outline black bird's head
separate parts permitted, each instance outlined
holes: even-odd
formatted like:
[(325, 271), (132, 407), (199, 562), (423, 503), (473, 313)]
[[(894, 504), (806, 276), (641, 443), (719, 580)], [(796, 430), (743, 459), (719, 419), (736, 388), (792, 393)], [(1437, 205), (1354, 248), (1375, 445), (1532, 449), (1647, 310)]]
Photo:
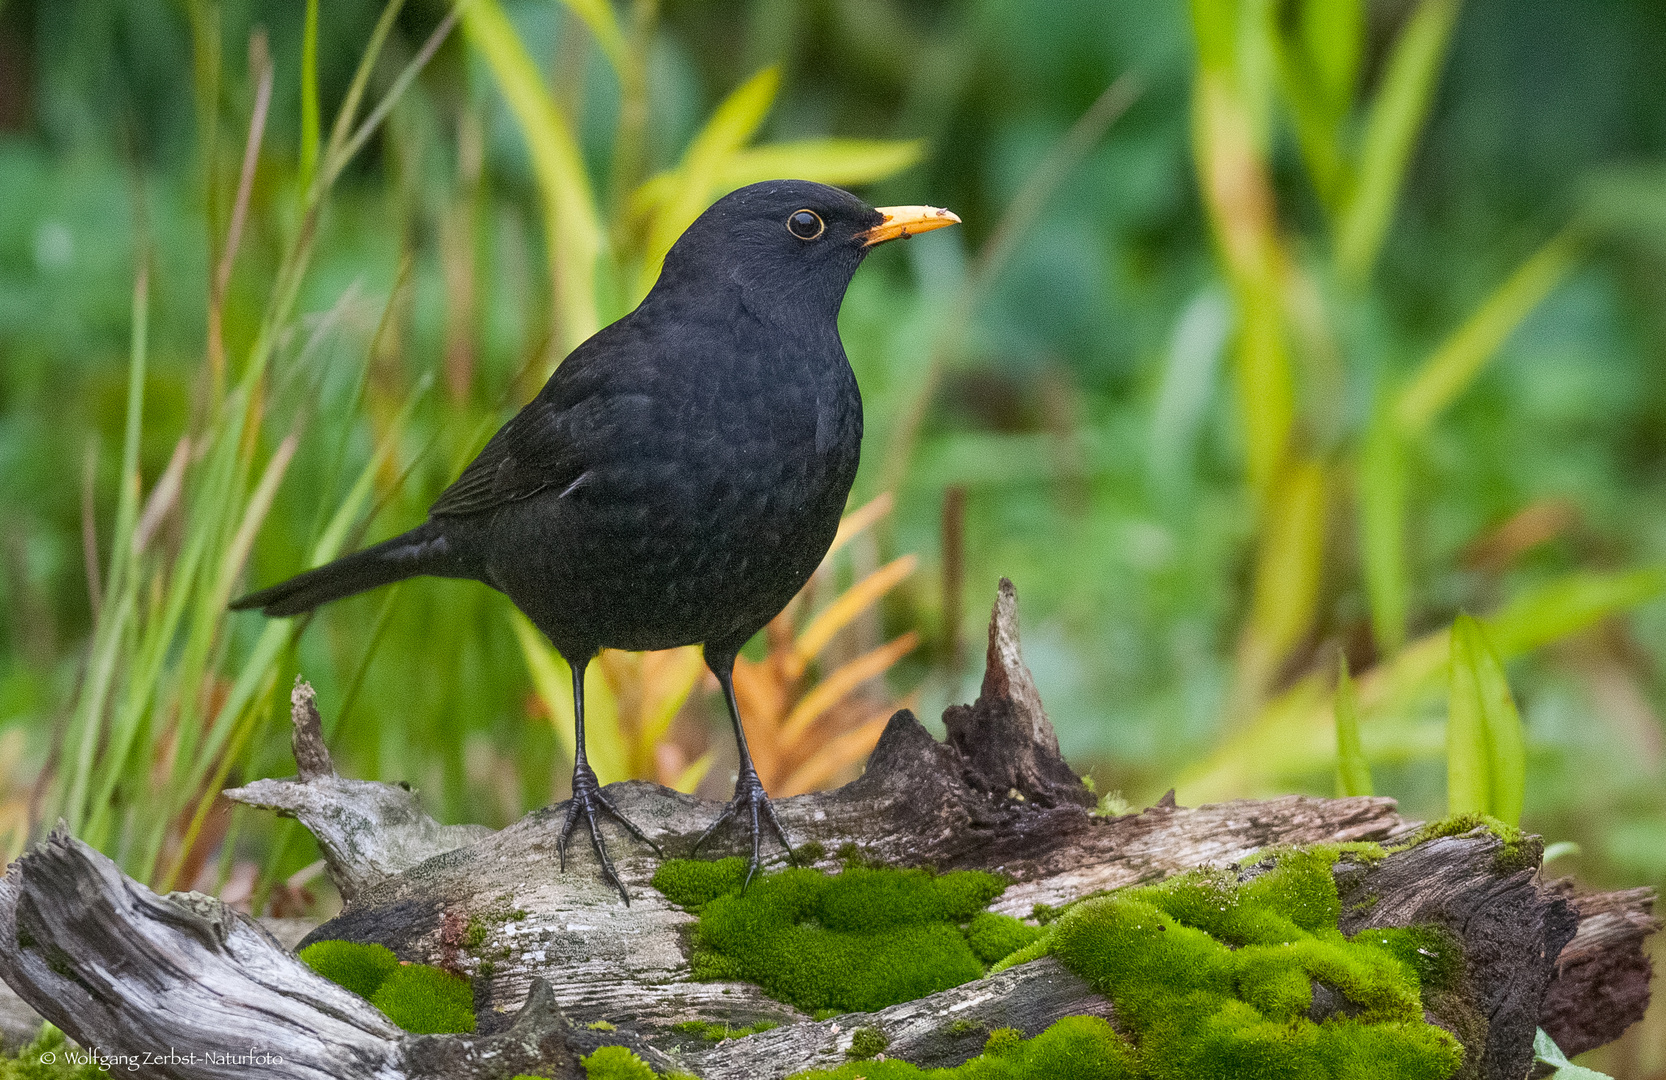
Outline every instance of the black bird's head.
[(802, 180), (777, 180), (753, 184), (730, 193), (705, 211), (683, 234), (668, 252), (656, 290), (738, 287), (742, 302), (755, 312), (793, 317), (811, 312), (836, 315), (846, 289), (858, 265), (875, 244), (960, 222), (958, 217), (948, 210), (923, 206), (873, 207), (840, 188)]

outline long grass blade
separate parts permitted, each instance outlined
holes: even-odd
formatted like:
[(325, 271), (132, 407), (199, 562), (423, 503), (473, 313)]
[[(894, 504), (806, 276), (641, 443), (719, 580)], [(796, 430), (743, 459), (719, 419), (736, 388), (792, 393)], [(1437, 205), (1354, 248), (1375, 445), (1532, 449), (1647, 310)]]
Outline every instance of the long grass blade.
[(298, 189), (303, 195), (310, 190), (316, 171), (321, 142), (317, 55), (318, 45), (319, 0), (307, 0), (303, 34), (300, 76), (301, 88), (300, 122), (301, 130), (298, 169)]
[(484, 57), (527, 142), (543, 202), (560, 351), (563, 355), (593, 334), (599, 326), (594, 279), (605, 238), (591, 186), (570, 122), (547, 91), (540, 74), (497, 0), (471, 0), (462, 17), (469, 43)]
[(1357, 698), (1346, 660), (1343, 656), (1339, 662), (1338, 680), (1334, 706), (1337, 748), (1337, 793), (1339, 797), (1374, 795), (1372, 778), (1360, 736)]
[(1338, 223), (1335, 241), (1335, 259), (1343, 279), (1362, 283), (1370, 277), (1393, 215), (1416, 140), (1426, 119), (1460, 5), (1460, 0), (1422, 0), (1395, 42), (1388, 59), (1381, 84), (1369, 108), (1354, 191)]
[(1393, 413), (1402, 430), (1409, 434), (1420, 433), (1471, 384), (1514, 331), (1577, 263), (1583, 241), (1573, 227), (1566, 228), (1544, 245), (1491, 294), (1483, 304), (1423, 362), (1398, 397)]
[(1408, 610), (1408, 592), (1405, 542), (1406, 482), (1404, 453), (1399, 429), (1386, 414), (1380, 414), (1368, 431), (1359, 452), (1355, 484), (1359, 552), (1368, 595), (1374, 638), (1379, 652), (1390, 657), (1404, 645)]
[(778, 740), (784, 747), (792, 747), (802, 739), (812, 725), (832, 707), (863, 683), (881, 675), (919, 644), (919, 634), (909, 631), (894, 640), (842, 665), (822, 679), (796, 703), (781, 725)]

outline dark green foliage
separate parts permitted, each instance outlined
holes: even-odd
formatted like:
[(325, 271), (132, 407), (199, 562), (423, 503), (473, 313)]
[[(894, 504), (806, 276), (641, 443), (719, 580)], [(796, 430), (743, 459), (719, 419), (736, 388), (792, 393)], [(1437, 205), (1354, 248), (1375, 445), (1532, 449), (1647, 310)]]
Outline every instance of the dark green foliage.
[(807, 1010), (871, 1011), (980, 978), (984, 970), (960, 928), (1004, 889), (1005, 883), (993, 874), (958, 872), (934, 876), (922, 870), (855, 868), (831, 877), (806, 868), (758, 877), (743, 897), (739, 893), (745, 862), (735, 858), (712, 863), (672, 860), (661, 864), (653, 884), (673, 901), (702, 915), (694, 935), (692, 965), (697, 979), (742, 979), (758, 984), (773, 996)]
[(298, 957), (321, 976), (367, 999), (372, 998), (383, 983), (401, 965), (394, 953), (383, 945), (344, 941), (319, 941), (299, 951)]
[(851, 1046), (846, 1051), (847, 1057), (859, 1060), (872, 1059), (883, 1053), (890, 1046), (890, 1039), (881, 1028), (871, 1027), (858, 1027), (852, 1034)]
[(975, 955), (985, 964), (992, 964), (1029, 945), (1042, 935), (1040, 928), (1031, 926), (1012, 916), (983, 911), (974, 915), (967, 930), (967, 939)]

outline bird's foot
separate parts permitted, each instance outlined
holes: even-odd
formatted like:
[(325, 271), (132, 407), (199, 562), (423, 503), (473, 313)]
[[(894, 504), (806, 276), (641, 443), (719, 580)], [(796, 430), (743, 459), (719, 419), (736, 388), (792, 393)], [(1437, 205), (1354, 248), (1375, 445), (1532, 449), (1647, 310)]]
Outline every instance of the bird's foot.
[(789, 862), (793, 861), (792, 845), (755, 771), (748, 766), (743, 768), (738, 778), (734, 797), (722, 813), (696, 841), (693, 847), (694, 853), (727, 822), (738, 816), (751, 825), (752, 850), (747, 872), (742, 888), (742, 894), (759, 869), (762, 834), (762, 822), (766, 820), (786, 850)]
[(587, 763), (581, 762), (575, 766), (572, 784), (573, 792), (558, 843), (561, 872), (565, 872), (565, 855), (567, 842), (582, 817), (587, 822), (593, 848), (599, 860), (604, 880), (617, 889), (628, 907), (630, 901), (629, 896), (621, 882), (607, 853), (606, 846), (599, 827), (598, 815), (606, 814), (621, 824), (635, 837), (652, 848), (656, 856), (662, 856), (661, 849), (611, 803), (603, 793), (597, 777)]

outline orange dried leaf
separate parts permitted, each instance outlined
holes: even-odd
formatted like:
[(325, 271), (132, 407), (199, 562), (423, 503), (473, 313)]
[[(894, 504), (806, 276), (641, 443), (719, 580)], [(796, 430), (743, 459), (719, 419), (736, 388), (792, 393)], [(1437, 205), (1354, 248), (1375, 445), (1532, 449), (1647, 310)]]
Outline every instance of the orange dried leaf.
[(899, 659), (917, 647), (920, 636), (914, 631), (909, 631), (890, 642), (846, 663), (823, 679), (796, 704), (781, 725), (778, 741), (785, 747), (791, 747), (804, 737), (811, 725), (831, 707), (864, 682), (884, 673)]
[(917, 568), (918, 557), (909, 553), (882, 567), (855, 584), (841, 595), (826, 609), (817, 615), (799, 635), (792, 654), (785, 660), (786, 675), (795, 679), (802, 674), (809, 663), (839, 631), (852, 622), (863, 611), (875, 603)]

